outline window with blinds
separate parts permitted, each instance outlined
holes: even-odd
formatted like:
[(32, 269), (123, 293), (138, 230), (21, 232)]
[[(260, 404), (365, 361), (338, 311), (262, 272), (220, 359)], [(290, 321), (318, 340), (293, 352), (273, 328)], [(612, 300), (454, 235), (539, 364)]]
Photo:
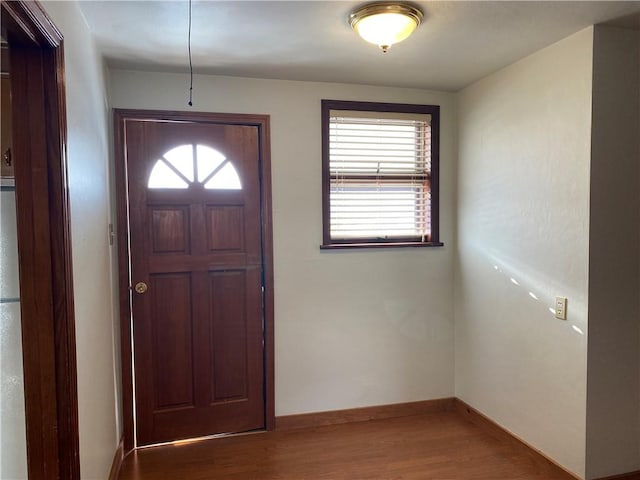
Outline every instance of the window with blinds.
[(432, 245), (437, 243), (437, 212), (434, 217), (434, 203), (437, 207), (437, 187), (437, 153), (434, 149), (437, 134), (439, 106), (401, 105), (333, 101), (323, 100), (323, 166), (324, 246), (419, 245)]

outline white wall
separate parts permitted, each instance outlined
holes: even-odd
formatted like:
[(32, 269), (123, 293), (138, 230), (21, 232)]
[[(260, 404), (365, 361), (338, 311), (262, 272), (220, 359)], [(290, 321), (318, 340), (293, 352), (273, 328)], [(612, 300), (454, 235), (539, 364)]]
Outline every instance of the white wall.
[(591, 198), (589, 276), (589, 317), (587, 415), (587, 479), (640, 470), (640, 363), (637, 356), (640, 350), (640, 239), (638, 228), (640, 219), (640, 31), (599, 26), (595, 28), (594, 47), (592, 155), (591, 162)]
[(52, 2), (43, 3), (45, 9), (64, 36), (67, 103), (69, 178), (70, 187), (73, 270), (77, 348), (81, 479), (86, 480), (103, 480), (107, 477), (117, 444), (116, 419), (114, 396), (114, 364), (110, 270), (110, 250), (107, 234), (109, 219), (109, 200), (107, 174), (109, 151), (109, 136), (108, 109), (102, 63), (96, 52), (92, 38), (76, 2)]
[(12, 181), (8, 181), (3, 178), (0, 182), (0, 262), (0, 434), (0, 478), (8, 480), (27, 480), (27, 454), (22, 341), (19, 280), (18, 249), (15, 188)]
[[(282, 415), (429, 399), (453, 396), (452, 232), (454, 188), (453, 167), (455, 160), (455, 111), (453, 95), (425, 91), (364, 86), (205, 76), (195, 76), (193, 111), (269, 114), (271, 118), (275, 292), (276, 415)], [(322, 238), (320, 101), (323, 97), (328, 99), (441, 104), (441, 238), (446, 246), (442, 248), (415, 248), (360, 251), (321, 252), (319, 248)], [(111, 78), (112, 105), (116, 108), (187, 110), (188, 79), (186, 75), (113, 70)]]
[[(589, 186), (593, 28), (589, 28), (546, 48), (464, 89), (459, 95), (458, 258), (456, 270), (456, 347), (455, 394), (566, 468), (582, 476), (585, 469), (585, 426), (589, 213)], [(550, 311), (556, 295), (568, 297), (568, 320), (557, 320)]]

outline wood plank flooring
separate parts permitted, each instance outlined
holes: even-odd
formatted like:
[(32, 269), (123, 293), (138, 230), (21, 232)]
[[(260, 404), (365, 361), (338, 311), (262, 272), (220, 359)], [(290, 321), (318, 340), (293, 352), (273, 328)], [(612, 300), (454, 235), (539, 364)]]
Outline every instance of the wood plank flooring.
[(137, 451), (126, 457), (120, 472), (119, 480), (211, 480), (215, 479), (236, 480), (326, 479), (337, 480), (374, 479), (404, 480), (419, 479), (457, 480), (548, 479), (573, 479), (568, 474), (540, 464), (520, 449), (478, 427), (454, 411), (286, 431), (263, 432), (252, 434), (219, 438), (192, 443), (149, 448)]

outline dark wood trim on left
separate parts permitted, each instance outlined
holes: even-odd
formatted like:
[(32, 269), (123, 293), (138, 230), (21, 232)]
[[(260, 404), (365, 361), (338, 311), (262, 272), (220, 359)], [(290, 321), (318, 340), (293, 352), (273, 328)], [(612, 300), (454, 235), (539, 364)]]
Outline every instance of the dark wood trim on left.
[(264, 316), (265, 414), (265, 429), (274, 430), (276, 423), (275, 419), (274, 314), (274, 284), (272, 218), (270, 140), (270, 117), (266, 115), (234, 114), (218, 113), (114, 109), (115, 168), (118, 221), (117, 236), (118, 246), (121, 346), (124, 454), (126, 455), (135, 448), (134, 432), (131, 317), (129, 251), (129, 217), (126, 181), (127, 177), (125, 149), (125, 120), (136, 120), (171, 121), (251, 125), (259, 128), (261, 193), (261, 209), (263, 244), (263, 263), (265, 288), (264, 297)]
[(2, 31), (9, 45), (12, 82), (12, 98), (13, 144), (15, 168), (22, 332), (28, 467), (29, 478), (75, 480), (80, 478), (79, 457), (76, 354), (67, 163), (63, 37), (37, 1), (1, 1)]
[(118, 277), (119, 293), (121, 370), (123, 430), (123, 444), (124, 456), (135, 448), (135, 434), (134, 427), (132, 354), (131, 316), (129, 268), (128, 231), (129, 220), (124, 149), (125, 142), (123, 126), (124, 118), (116, 109), (114, 113), (114, 125), (113, 130), (115, 150), (114, 155), (115, 161), (117, 219), (117, 226), (116, 231), (118, 250)]

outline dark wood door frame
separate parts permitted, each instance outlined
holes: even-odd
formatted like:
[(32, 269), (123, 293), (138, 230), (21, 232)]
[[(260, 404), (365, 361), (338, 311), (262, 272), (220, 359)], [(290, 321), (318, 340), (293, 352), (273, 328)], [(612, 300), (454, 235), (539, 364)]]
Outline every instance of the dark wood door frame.
[(80, 479), (79, 457), (75, 341), (67, 164), (63, 37), (38, 3), (33, 1), (3, 1), (1, 5), (3, 35), (9, 44), (12, 81), (13, 158), (15, 163), (20, 301), (22, 332), (28, 474), (31, 479)]
[(123, 446), (125, 454), (135, 448), (133, 403), (134, 391), (132, 368), (132, 323), (130, 253), (129, 248), (129, 224), (127, 180), (127, 169), (124, 133), (126, 120), (144, 121), (191, 122), (197, 123), (249, 125), (257, 127), (259, 132), (259, 163), (261, 182), (261, 214), (262, 244), (264, 268), (264, 340), (265, 416), (266, 427), (269, 431), (275, 428), (274, 351), (274, 306), (271, 186), (269, 115), (259, 115), (155, 111), (114, 109), (115, 164), (118, 219), (117, 238), (118, 244), (121, 347), (123, 420), (124, 438)]

